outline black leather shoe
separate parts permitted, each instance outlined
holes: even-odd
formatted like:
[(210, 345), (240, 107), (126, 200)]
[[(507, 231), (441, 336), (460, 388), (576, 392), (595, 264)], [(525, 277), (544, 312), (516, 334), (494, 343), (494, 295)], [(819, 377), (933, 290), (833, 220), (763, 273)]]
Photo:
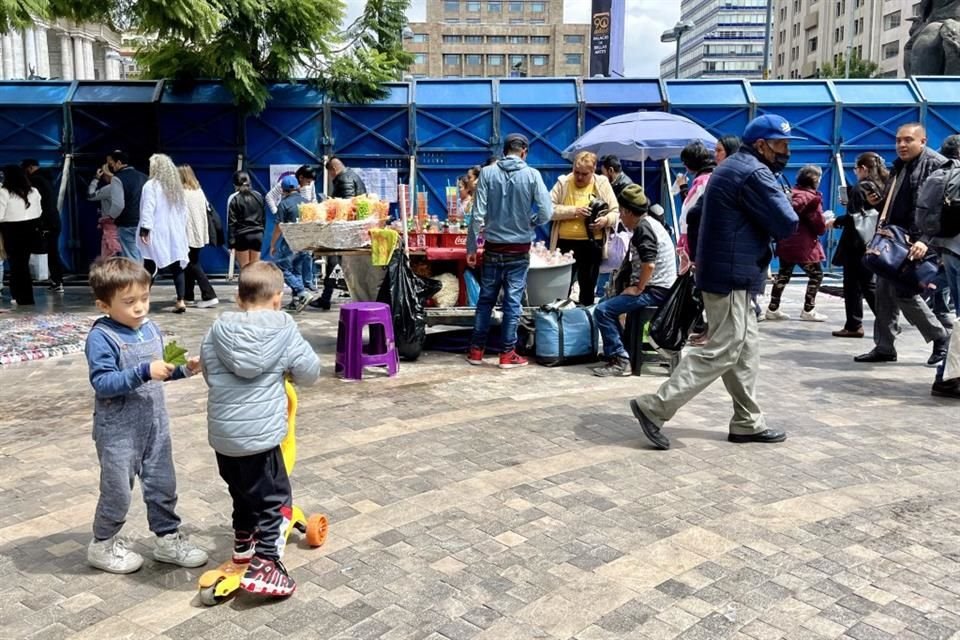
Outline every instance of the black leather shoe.
[(955, 380), (943, 381), (935, 381), (932, 386), (931, 391), (931, 395), (937, 397), (960, 399), (960, 380), (954, 379)]
[(855, 357), (854, 361), (858, 363), (869, 363), (892, 362), (897, 362), (897, 354), (887, 354), (879, 352), (875, 349), (867, 353)]
[(785, 441), (787, 437), (786, 432), (768, 429), (761, 432), (753, 434), (734, 434), (732, 433), (728, 435), (728, 441), (735, 443), (777, 443)]
[(668, 438), (662, 434), (660, 428), (647, 417), (639, 406), (636, 400), (631, 400), (630, 405), (633, 413), (640, 425), (645, 435), (655, 448), (662, 450), (668, 450), (671, 446)]

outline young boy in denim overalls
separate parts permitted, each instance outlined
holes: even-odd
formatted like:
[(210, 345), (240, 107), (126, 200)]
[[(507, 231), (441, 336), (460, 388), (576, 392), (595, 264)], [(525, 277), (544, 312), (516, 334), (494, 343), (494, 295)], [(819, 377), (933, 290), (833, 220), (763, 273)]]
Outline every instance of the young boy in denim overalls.
[(95, 406), (93, 435), (101, 468), (100, 493), (93, 525), (93, 539), (88, 546), (87, 559), (91, 566), (112, 573), (131, 573), (142, 567), (143, 557), (128, 548), (118, 535), (128, 513), (135, 476), (140, 477), (150, 530), (158, 537), (153, 555), (156, 560), (186, 567), (199, 567), (207, 562), (207, 552), (193, 546), (179, 533), (180, 519), (175, 512), (177, 497), (169, 424), (162, 381), (186, 378), (200, 371), (199, 358), (191, 358), (187, 365), (177, 367), (163, 360), (163, 345), (159, 328), (148, 318), (151, 277), (141, 265), (127, 258), (114, 257), (95, 264), (88, 275), (95, 296), (97, 308), (108, 316), (96, 321), (87, 337), (85, 350), (95, 394)]

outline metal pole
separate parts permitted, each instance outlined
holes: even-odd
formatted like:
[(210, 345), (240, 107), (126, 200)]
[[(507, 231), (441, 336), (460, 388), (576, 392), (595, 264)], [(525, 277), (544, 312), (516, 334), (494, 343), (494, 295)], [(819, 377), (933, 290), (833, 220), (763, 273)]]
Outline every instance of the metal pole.
[(766, 7), (766, 13), (765, 32), (763, 52), (763, 69), (762, 76), (765, 80), (769, 78), (770, 64), (770, 51), (771, 29), (773, 4), (773, 0), (767, 0)]
[(680, 60), (680, 55), (682, 32), (675, 30), (676, 42), (675, 67), (675, 71), (674, 78), (679, 80)]
[(853, 48), (854, 11), (855, 6), (849, 6), (855, 4), (852, 0), (850, 0), (850, 5), (848, 5), (847, 0), (843, 0), (845, 9), (849, 11), (846, 29), (846, 46), (845, 63), (844, 78), (849, 78), (852, 52)]

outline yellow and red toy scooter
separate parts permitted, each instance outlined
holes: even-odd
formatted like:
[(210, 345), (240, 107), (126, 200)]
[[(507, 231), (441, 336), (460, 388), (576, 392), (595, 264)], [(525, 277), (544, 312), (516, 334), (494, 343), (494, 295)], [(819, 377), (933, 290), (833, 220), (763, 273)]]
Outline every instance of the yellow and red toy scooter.
[[(234, 564), (231, 559), (225, 562), (215, 569), (204, 572), (198, 582), (200, 602), (211, 607), (221, 602), (240, 588), (241, 579), (249, 564)], [(315, 548), (321, 546), (326, 540), (328, 529), (328, 519), (322, 514), (311, 515), (308, 519), (298, 506), (293, 505), (290, 525), (286, 531), (287, 539), (291, 530), (295, 528), (305, 536), (307, 544)], [(288, 475), (292, 473), (296, 459), (296, 442), (295, 429), (297, 405), (297, 394), (292, 384), (287, 380), (285, 387), (288, 404), (288, 431), (280, 446), (283, 459)]]

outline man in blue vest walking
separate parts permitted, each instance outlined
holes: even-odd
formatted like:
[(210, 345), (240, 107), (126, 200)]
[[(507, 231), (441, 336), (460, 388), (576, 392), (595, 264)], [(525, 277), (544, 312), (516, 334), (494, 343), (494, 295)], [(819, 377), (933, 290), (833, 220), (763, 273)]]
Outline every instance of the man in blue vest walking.
[(761, 292), (772, 255), (770, 239), (782, 239), (792, 234), (798, 225), (798, 218), (775, 175), (784, 169), (789, 159), (789, 141), (801, 138), (792, 135), (789, 123), (779, 115), (767, 114), (754, 119), (747, 126), (742, 137), (743, 145), (715, 170), (705, 190), (696, 263), (697, 284), (702, 293), (710, 330), (706, 346), (691, 349), (657, 393), (641, 396), (631, 402), (631, 408), (645, 435), (657, 449), (668, 450), (671, 442), (660, 430), (683, 406), (720, 377), (733, 400), (734, 415), (730, 423), (728, 440), (737, 443), (774, 443), (786, 440), (785, 432), (767, 428), (765, 418), (754, 396), (759, 366), (759, 336), (756, 315), (750, 301), (751, 294)]

